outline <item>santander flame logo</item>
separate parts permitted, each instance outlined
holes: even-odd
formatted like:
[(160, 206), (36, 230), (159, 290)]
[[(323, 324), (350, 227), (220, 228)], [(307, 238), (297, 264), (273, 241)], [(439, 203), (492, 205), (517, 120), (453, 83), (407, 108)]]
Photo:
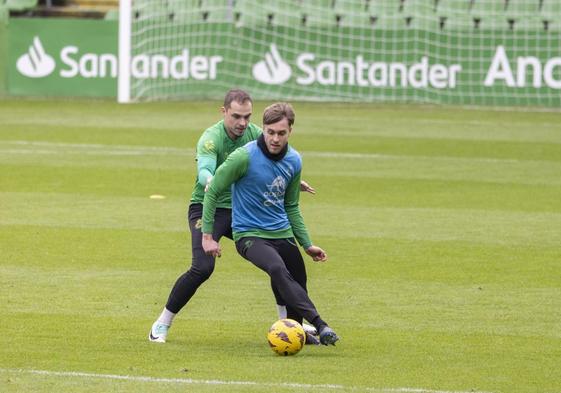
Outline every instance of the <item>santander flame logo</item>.
[(271, 44), (270, 48), (270, 52), (265, 53), (265, 59), (255, 64), (252, 70), (254, 78), (259, 82), (272, 85), (277, 85), (282, 84), (288, 80), (291, 76), (291, 68), (281, 57), (275, 44)]
[(47, 76), (52, 73), (55, 68), (55, 62), (53, 58), (46, 53), (38, 36), (35, 36), (32, 44), (29, 48), (28, 52), (20, 57), (17, 61), (16, 66), (19, 72), (25, 76), (32, 78), (39, 78)]

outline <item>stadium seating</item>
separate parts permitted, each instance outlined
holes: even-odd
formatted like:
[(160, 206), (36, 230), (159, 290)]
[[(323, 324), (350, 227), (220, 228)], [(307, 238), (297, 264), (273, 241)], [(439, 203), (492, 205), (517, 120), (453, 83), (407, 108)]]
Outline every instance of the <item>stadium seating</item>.
[[(141, 18), (143, 13), (148, 13), (152, 17), (190, 23), (221, 22), (234, 23), (238, 26), (271, 26), (323, 28), (354, 27), (385, 29), (425, 28), (431, 30), (438, 26), (442, 29), (453, 30), (536, 30), (557, 31), (561, 30), (561, 0), (279, 0), (274, 2), (254, 0), (237, 0), (230, 2), (223, 0), (162, 0), (162, 7), (142, 7), (143, 0), (136, 0), (135, 7), (138, 11), (136, 17)], [(118, 0), (67, 0), (65, 8), (77, 8), (81, 10), (102, 10), (106, 20), (118, 20)], [(32, 9), (38, 10), (46, 7), (41, 7), (38, 0), (0, 0), (0, 20), (8, 12), (25, 12)]]
[(279, 2), (263, 2), (256, 0), (236, 0), (234, 7), (234, 21), (239, 26), (260, 26), (264, 25), (279, 26), (294, 26), (301, 24), (301, 14), (299, 11), (299, 2), (286, 0)]
[(239, 26), (261, 26), (265, 25), (276, 26), (294, 26), (301, 23), (300, 3), (294, 0), (284, 0), (273, 2), (261, 2), (257, 0), (237, 0), (234, 5), (234, 22)]
[(509, 29), (514, 30), (524, 29), (525, 30), (539, 30), (543, 29), (542, 21), (541, 21), (539, 16), (540, 0), (508, 0), (505, 16)]
[(300, 26), (303, 22), (302, 17), (303, 19), (300, 3), (298, 0), (284, 0), (286, 1), (268, 2), (260, 2), (264, 7), (265, 12), (262, 18), (263, 18), (270, 24), (274, 26)]
[(541, 11), (549, 14), (556, 17), (561, 17), (561, 2), (558, 0), (543, 0)]
[(432, 29), (436, 28), (439, 24), (440, 20), (436, 12), (436, 0), (403, 0), (402, 5), (402, 12), (409, 27), (421, 28), (426, 27)]
[(337, 26), (337, 16), (333, 6), (333, 0), (308, 0), (301, 3), (300, 11), (302, 16), (301, 19), (302, 24), (307, 27), (333, 27)]
[[(449, 29), (514, 30), (540, 30), (544, 28), (543, 15), (548, 13), (542, 12), (542, 17), (540, 17), (540, 0), (438, 0), (437, 13), (443, 22), (445, 28)], [(544, 0), (544, 8), (547, 2), (552, 3), (559, 4), (558, 0)]]
[(206, 4), (204, 11), (201, 5), (201, 0), (168, 0), (167, 7), (162, 7), (158, 14), (159, 17), (166, 18), (177, 22), (200, 23), (208, 19), (212, 11), (212, 18), (216, 18), (216, 10), (211, 8), (210, 4)]
[(38, 0), (4, 0), (5, 2), (5, 6), (11, 11), (24, 11), (29, 10), (37, 6), (38, 4)]
[(460, 30), (473, 29), (474, 25), (473, 17), (470, 12), (472, 3), (471, 0), (439, 0), (437, 3), (436, 13), (440, 21), (442, 29), (449, 30), (455, 30), (462, 29)]
[[(8, 4), (12, 14), (18, 14), (35, 17), (50, 17), (73, 18), (85, 18), (100, 19), (105, 18), (108, 11), (118, 10), (120, 0), (43, 0), (0, 0), (0, 2), (4, 1)], [(109, 14), (106, 19), (111, 19), (114, 15)], [(142, 0), (135, 0), (134, 3), (142, 3)]]
[(336, 15), (336, 21), (338, 26), (355, 27), (366, 27), (370, 26), (370, 20), (368, 12), (369, 6), (369, 2), (365, 0), (335, 0), (334, 10)]
[(371, 0), (369, 7), (369, 16), (373, 27), (376, 28), (403, 29), (408, 27), (408, 21), (402, 11), (403, 7), (400, 1), (390, 0)]
[(544, 26), (544, 29), (550, 31), (561, 31), (561, 1), (557, 0), (543, 0), (542, 6), (540, 10), (540, 19)]
[[(192, 23), (217, 22), (227, 22), (234, 23), (238, 26), (279, 26), (304, 28), (308, 27), (315, 28), (359, 27), (378, 29), (388, 29), (425, 28), (431, 30), (437, 27), (450, 30), (559, 30), (561, 26), (561, 0), (280, 0), (273, 2), (265, 2), (257, 0), (237, 0), (230, 3), (223, 0), (167, 0), (164, 7), (156, 13), (164, 18)], [(37, 0), (0, 0), (10, 3), (37, 3)], [(115, 19), (119, 13), (107, 12), (106, 19)]]
[(508, 24), (505, 17), (506, 5), (506, 0), (474, 0), (472, 4), (471, 12), (474, 22), (474, 28), (481, 30), (503, 30), (508, 28)]
[[(234, 22), (234, 16), (232, 7), (228, 5), (226, 1), (220, 0), (202, 0), (201, 5), (201, 14), (203, 21), (210, 22)], [(191, 10), (195, 7), (184, 5), (184, 9), (188, 11), (188, 13), (196, 17), (197, 13), (192, 13)], [(193, 3), (193, 0), (184, 2), (185, 3)]]
[(333, 28), (337, 26), (340, 19), (333, 7), (333, 0), (311, 0), (307, 1), (291, 0), (285, 0), (274, 2), (263, 2), (255, 0), (236, 0), (234, 7), (234, 20), (239, 26), (260, 25), (266, 24), (272, 26), (311, 27), (316, 27)]
[(471, 11), (472, 0), (439, 0), (437, 3), (437, 12), (444, 15), (449, 14), (467, 14)]
[(392, 16), (400, 13), (402, 7), (400, 1), (388, 0), (371, 0), (369, 5), (369, 9), (371, 12), (371, 14), (384, 15)]
[[(262, 25), (268, 23), (267, 13), (264, 9), (264, 7), (254, 7), (256, 1), (252, 0), (237, 0), (234, 5), (234, 22), (239, 26), (251, 26)], [(268, 5), (267, 1), (264, 6)]]

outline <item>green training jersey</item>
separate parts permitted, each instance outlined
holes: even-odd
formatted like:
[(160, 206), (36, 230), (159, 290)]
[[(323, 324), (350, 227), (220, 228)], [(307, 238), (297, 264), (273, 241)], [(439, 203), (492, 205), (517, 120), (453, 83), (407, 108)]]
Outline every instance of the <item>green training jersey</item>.
[[(203, 203), (207, 180), (210, 176), (214, 176), (216, 170), (227, 158), (233, 151), (249, 142), (257, 139), (262, 132), (261, 128), (250, 122), (242, 137), (233, 140), (229, 137), (224, 126), (224, 121), (222, 120), (204, 131), (197, 144), (196, 158), (197, 164), (197, 176), (190, 201), (192, 203)], [(216, 207), (225, 208), (231, 208), (231, 190), (227, 190), (219, 196)]]

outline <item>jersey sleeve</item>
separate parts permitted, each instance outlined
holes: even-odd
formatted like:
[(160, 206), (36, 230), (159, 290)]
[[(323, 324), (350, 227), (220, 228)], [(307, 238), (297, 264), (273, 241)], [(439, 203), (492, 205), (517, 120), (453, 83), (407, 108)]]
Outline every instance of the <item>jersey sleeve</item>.
[(198, 141), (197, 148), (197, 182), (204, 187), (207, 185), (208, 178), (213, 176), (216, 170), (217, 164), (217, 142), (211, 134), (205, 132)]
[(216, 209), (216, 205), (219, 197), (224, 191), (229, 189), (232, 184), (245, 175), (249, 164), (249, 155), (246, 148), (242, 147), (231, 153), (224, 163), (217, 169), (211, 182), (208, 190), (205, 194), (203, 204), (202, 233), (213, 233), (214, 219)]
[(285, 209), (295, 237), (299, 244), (305, 249), (309, 248), (312, 244), (312, 243), (302, 217), (299, 206), (301, 172), (298, 172), (289, 184), (285, 194)]

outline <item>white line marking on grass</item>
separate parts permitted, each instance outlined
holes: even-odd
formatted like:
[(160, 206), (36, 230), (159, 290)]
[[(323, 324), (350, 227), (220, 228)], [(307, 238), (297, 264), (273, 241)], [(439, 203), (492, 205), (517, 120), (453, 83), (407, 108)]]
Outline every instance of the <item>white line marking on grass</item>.
[(16, 155), (14, 154), (23, 155), (27, 154), (36, 155), (53, 155), (58, 154), (60, 153), (54, 150), (33, 150), (13, 149), (5, 149), (1, 150), (3, 154), (9, 154)]
[[(86, 155), (109, 156), (130, 156), (163, 155), (193, 156), (196, 149), (186, 148), (160, 147), (125, 145), (84, 144), (24, 141), (0, 141), (0, 144), (10, 145), (35, 147), (35, 149), (26, 150), (24, 149), (6, 149), (0, 150), (5, 154), (38, 154), (51, 155), (64, 153)], [(341, 159), (394, 160), (429, 160), (463, 162), (506, 163), (520, 163), (543, 162), (538, 160), (523, 160), (503, 158), (479, 157), (430, 156), (393, 155), (389, 154), (367, 153), (335, 152), (326, 151), (322, 152), (318, 151), (300, 151), (304, 157), (328, 158)], [(41, 147), (44, 149), (36, 149), (36, 147)], [(54, 150), (46, 150), (46, 148), (51, 148)]]
[(473, 157), (434, 156), (410, 155), (394, 155), (371, 153), (354, 153), (332, 152), (327, 151), (323, 152), (313, 151), (302, 151), (302, 155), (306, 157), (333, 158), (360, 159), (370, 159), (397, 160), (401, 161), (405, 159), (446, 161), (469, 162), (509, 163), (516, 163), (531, 162), (535, 160), (502, 159), (504, 158)]
[[(17, 141), (0, 141), (0, 144), (22, 146), (32, 148), (31, 150), (16, 149), (8, 150), (3, 150), (3, 152), (25, 153), (38, 154), (60, 154), (62, 149), (63, 153), (85, 154), (94, 155), (144, 155), (148, 154), (157, 155), (167, 155), (171, 154), (180, 155), (193, 155), (196, 149), (188, 148), (160, 147), (152, 146), (119, 145), (97, 144), (58, 143), (54, 142), (30, 141), (15, 140)], [(54, 150), (45, 150), (45, 148), (50, 148)], [(37, 147), (43, 147), (40, 151)]]
[(72, 372), (24, 369), (10, 369), (0, 368), (0, 372), (5, 373), (30, 374), (54, 377), (72, 377), (90, 379), (97, 379), (118, 380), (138, 382), (178, 384), (205, 385), (231, 385), (255, 387), (282, 388), (293, 388), (327, 390), (343, 390), (362, 391), (376, 393), (491, 393), (489, 392), (473, 390), (467, 391), (455, 391), (437, 390), (418, 388), (382, 388), (368, 387), (348, 386), (336, 384), (312, 384), (290, 383), (272, 383), (266, 382), (244, 381), (208, 380), (201, 380), (186, 378), (164, 378), (144, 376), (138, 376), (106, 374), (79, 372)]

